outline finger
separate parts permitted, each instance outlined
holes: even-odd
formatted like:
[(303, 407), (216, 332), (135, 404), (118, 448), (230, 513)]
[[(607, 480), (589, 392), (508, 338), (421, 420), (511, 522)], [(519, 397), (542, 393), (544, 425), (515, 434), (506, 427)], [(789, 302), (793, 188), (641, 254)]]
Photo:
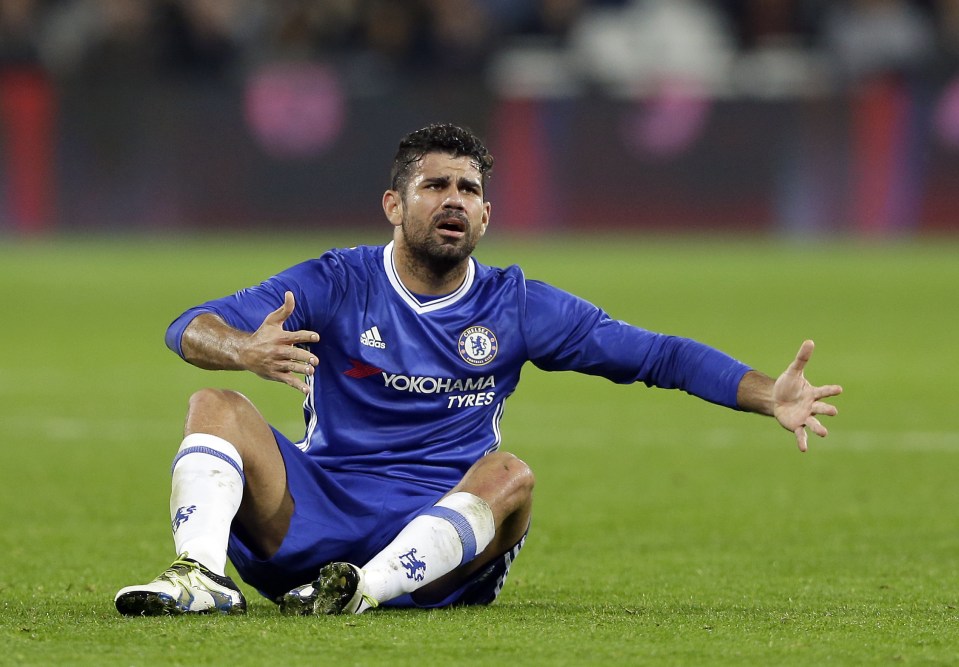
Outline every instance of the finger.
[(298, 379), (287, 383), (299, 392), (305, 395), (309, 395), (310, 391), (309, 386), (305, 383)]
[(301, 393), (308, 395), (310, 390), (309, 386), (297, 375), (293, 372), (283, 374), (279, 380), (292, 387)]
[(290, 373), (303, 374), (312, 374), (318, 364), (318, 359), (314, 356), (298, 348), (286, 347), (284, 352), (279, 353), (270, 363), (269, 374), (275, 379), (282, 382), (286, 382), (285, 376)]
[(828, 430), (816, 418), (811, 416), (806, 420), (806, 425), (809, 429), (819, 437), (826, 437), (828, 434)]
[(311, 354), (310, 351), (296, 346), (292, 346), (288, 348), (289, 354), (286, 358), (291, 362), (296, 363), (296, 368), (291, 370), (298, 372), (302, 372), (301, 370), (304, 365), (311, 368), (318, 366), (319, 361), (316, 355)]
[(819, 399), (840, 395), (843, 390), (841, 386), (837, 385), (827, 385), (814, 388), (814, 398)]
[(805, 340), (802, 344), (794, 360), (790, 365), (788, 370), (798, 373), (802, 373), (806, 364), (810, 359), (815, 346), (814, 342), (811, 340)]
[(292, 291), (286, 291), (284, 295), (284, 303), (277, 309), (266, 316), (264, 323), (280, 326), (287, 320), (292, 313), (295, 307), (295, 300)]
[(808, 437), (806, 432), (804, 426), (800, 426), (793, 431), (796, 437), (798, 447), (801, 452), (806, 452), (808, 448)]
[(317, 332), (305, 330), (297, 330), (299, 331), (289, 332), (283, 338), (283, 340), (292, 344), (304, 344), (315, 343), (319, 341), (320, 337)]
[(812, 414), (819, 414), (829, 416), (836, 416), (838, 413), (838, 409), (833, 405), (826, 403), (817, 401), (812, 404), (811, 410)]
[(311, 375), (315, 372), (315, 368), (309, 361), (290, 359), (278, 364), (277, 373), (282, 377), (282, 381), (286, 382), (286, 377), (288, 374)]

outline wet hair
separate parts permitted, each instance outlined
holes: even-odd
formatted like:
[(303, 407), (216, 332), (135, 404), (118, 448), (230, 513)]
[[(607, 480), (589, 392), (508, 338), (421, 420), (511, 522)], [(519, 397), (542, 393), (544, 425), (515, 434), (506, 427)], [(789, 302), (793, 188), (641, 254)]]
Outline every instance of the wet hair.
[(451, 124), (432, 124), (407, 135), (401, 140), (393, 162), (390, 175), (391, 189), (403, 193), (418, 162), (429, 153), (433, 152), (450, 154), (454, 157), (469, 157), (481, 175), (484, 193), (493, 162), (493, 157), (479, 138), (471, 130)]

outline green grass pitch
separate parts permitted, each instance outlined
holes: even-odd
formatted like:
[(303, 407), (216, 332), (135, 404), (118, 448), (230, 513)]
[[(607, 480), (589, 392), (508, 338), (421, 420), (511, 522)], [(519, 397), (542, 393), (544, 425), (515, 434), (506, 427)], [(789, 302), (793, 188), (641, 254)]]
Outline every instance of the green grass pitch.
[(6, 238), (0, 248), (0, 647), (0, 665), (239, 665), (612, 664), (695, 665), (956, 664), (959, 660), (959, 270), (959, 243), (950, 240), (883, 244), (626, 237), (487, 240), (477, 254), (487, 264), (523, 264), (527, 274), (587, 297), (620, 319), (712, 343), (769, 374), (779, 374), (807, 336), (818, 344), (806, 374), (812, 382), (844, 384), (828, 440), (811, 439), (809, 453), (799, 454), (791, 436), (766, 418), (723, 410), (684, 395), (570, 374), (545, 374), (529, 366), (503, 420), (504, 447), (530, 462), (538, 479), (532, 533), (499, 601), (487, 609), (376, 612), (358, 617), (284, 618), (246, 586), (252, 609), (246, 617), (122, 619), (111, 604), (117, 588), (156, 576), (173, 558), (168, 515), (169, 465), (179, 440), (186, 399), (193, 390), (209, 385), (234, 387), (249, 394), (276, 425), (294, 435), (300, 431), (300, 398), (292, 389), (243, 375), (200, 371), (178, 361), (163, 345), (164, 328), (184, 307), (259, 281), (281, 268), (357, 238), (303, 235), (294, 240), (193, 238), (16, 242)]

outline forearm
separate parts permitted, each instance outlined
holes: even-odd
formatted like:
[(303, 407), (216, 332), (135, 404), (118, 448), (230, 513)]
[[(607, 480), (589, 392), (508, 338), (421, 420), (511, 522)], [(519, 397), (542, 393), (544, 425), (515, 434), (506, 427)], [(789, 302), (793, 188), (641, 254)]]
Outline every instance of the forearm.
[(219, 316), (211, 313), (202, 313), (193, 319), (183, 332), (180, 342), (181, 357), (188, 362), (200, 368), (211, 370), (242, 370), (246, 368), (242, 360), (243, 344), (247, 342), (251, 334), (234, 328), (225, 323)]
[(290, 290), (283, 295), (283, 304), (273, 312), (267, 314), (258, 328), (250, 333), (232, 326), (217, 314), (207, 311), (193, 316), (194, 311), (188, 311), (167, 328), (166, 344), (189, 363), (206, 370), (247, 370), (265, 379), (285, 383), (304, 393), (311, 391), (309, 385), (302, 379), (302, 375), (312, 375), (320, 360), (308, 347), (319, 341), (319, 333), (307, 330), (286, 331), (284, 327), (295, 307), (295, 297)]
[(738, 406), (741, 410), (770, 416), (774, 414), (774, 404), (773, 388), (775, 383), (773, 379), (758, 371), (750, 370), (741, 379), (737, 392), (737, 400)]

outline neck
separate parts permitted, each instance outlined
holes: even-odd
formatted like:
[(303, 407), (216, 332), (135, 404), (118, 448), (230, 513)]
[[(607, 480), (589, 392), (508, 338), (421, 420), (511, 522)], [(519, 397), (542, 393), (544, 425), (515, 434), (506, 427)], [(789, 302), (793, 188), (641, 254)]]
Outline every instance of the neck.
[(448, 294), (456, 290), (463, 282), (467, 273), (469, 262), (469, 257), (449, 266), (440, 262), (432, 261), (425, 261), (411, 253), (401, 242), (396, 242), (393, 249), (395, 266), (398, 277), (406, 288), (416, 294), (435, 296), (440, 296)]

